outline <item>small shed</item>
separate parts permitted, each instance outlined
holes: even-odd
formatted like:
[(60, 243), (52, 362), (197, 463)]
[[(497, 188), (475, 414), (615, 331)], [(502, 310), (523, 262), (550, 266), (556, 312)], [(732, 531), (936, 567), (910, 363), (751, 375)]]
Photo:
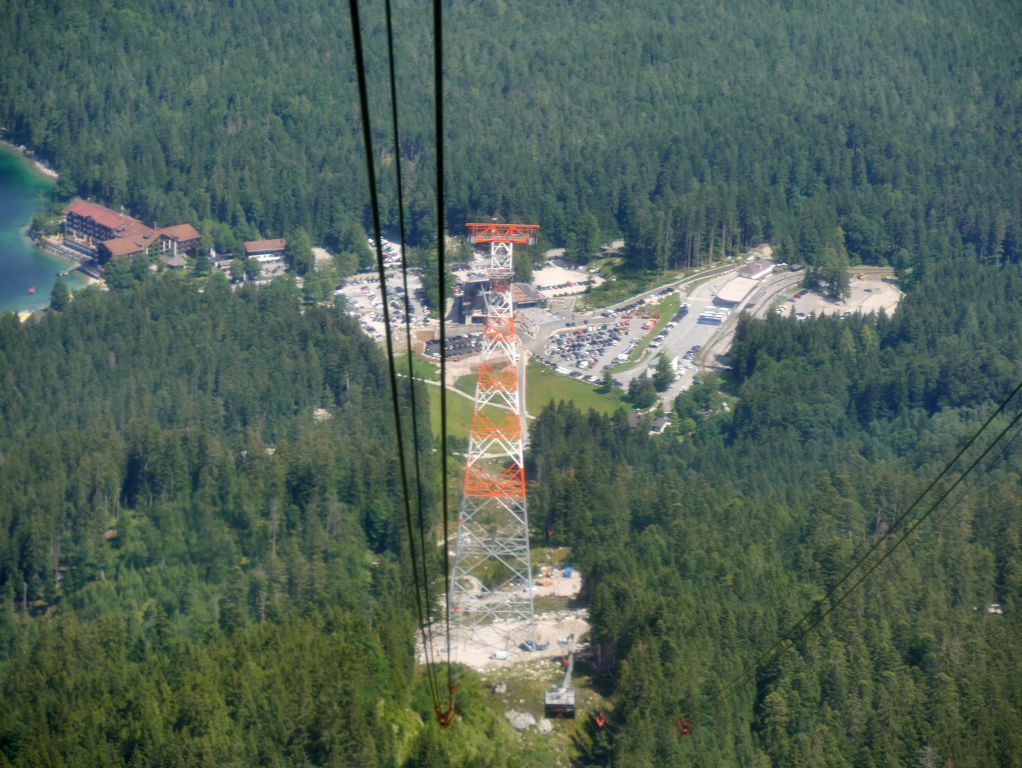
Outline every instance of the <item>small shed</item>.
[(650, 434), (663, 434), (664, 432), (670, 424), (670, 419), (666, 417), (659, 417), (652, 420), (650, 427)]
[(261, 263), (278, 260), (283, 260), (286, 250), (288, 240), (281, 238), (276, 239), (268, 239), (244, 242), (244, 249), (246, 258), (252, 258)]

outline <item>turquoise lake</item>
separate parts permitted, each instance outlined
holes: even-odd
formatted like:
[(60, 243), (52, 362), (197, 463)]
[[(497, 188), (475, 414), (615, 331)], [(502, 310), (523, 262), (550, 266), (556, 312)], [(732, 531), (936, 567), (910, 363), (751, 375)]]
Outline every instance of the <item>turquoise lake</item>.
[[(47, 204), (53, 187), (53, 182), (35, 171), (30, 162), (7, 147), (0, 146), (0, 311), (37, 309), (48, 306), (51, 291), (58, 273), (67, 268), (67, 264), (58, 259), (33, 249), (25, 231), (30, 224), (35, 211)], [(64, 279), (72, 290), (81, 286), (84, 281), (75, 273)], [(36, 293), (29, 293), (33, 287)]]

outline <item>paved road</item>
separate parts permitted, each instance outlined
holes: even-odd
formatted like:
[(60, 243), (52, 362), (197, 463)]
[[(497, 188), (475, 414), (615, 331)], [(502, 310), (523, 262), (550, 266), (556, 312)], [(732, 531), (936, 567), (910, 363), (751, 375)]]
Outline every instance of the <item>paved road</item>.
[[(760, 316), (765, 314), (776, 296), (795, 287), (802, 278), (800, 273), (779, 272), (769, 277), (735, 308), (720, 327), (698, 323), (700, 313), (713, 304), (716, 294), (732, 279), (735, 266), (727, 265), (700, 274), (683, 281), (674, 281), (672, 287), (702, 280), (684, 299), (689, 306), (689, 312), (664, 338), (659, 348), (646, 350), (640, 358), (626, 370), (614, 376), (626, 389), (634, 378), (644, 375), (663, 352), (671, 360), (678, 358), (678, 376), (670, 388), (659, 396), (668, 410), (675, 397), (690, 386), (700, 370), (720, 366), (720, 359), (730, 347), (740, 314), (744, 311)], [(552, 316), (550, 320), (535, 326), (534, 335), (526, 337), (527, 347), (539, 351), (552, 334), (565, 328), (564, 318)], [(647, 332), (642, 331), (639, 323), (634, 323), (629, 335), (607, 353), (598, 367), (587, 372), (600, 376), (603, 367), (611, 361), (616, 353), (626, 348), (630, 339), (643, 339)], [(621, 303), (618, 307), (660, 293), (666, 286), (661, 286)], [(575, 316), (578, 325), (589, 319), (605, 323), (598, 311)], [(691, 362), (683, 360), (685, 353), (697, 345), (702, 348)]]
[[(717, 292), (731, 280), (739, 264), (727, 264), (653, 288), (610, 307), (577, 314), (568, 309), (560, 312), (524, 311), (533, 317), (533, 323), (519, 323), (518, 332), (524, 347), (520, 363), (523, 373), (530, 355), (541, 355), (549, 338), (559, 331), (589, 323), (590, 327), (620, 322), (622, 317), (605, 318), (600, 314), (608, 309), (618, 310), (629, 304), (701, 281), (688, 295), (680, 291), (690, 310), (666, 336), (659, 348), (646, 350), (641, 357), (626, 370), (614, 376), (626, 388), (635, 377), (644, 375), (662, 352), (670, 359), (679, 358), (679, 374), (670, 388), (659, 396), (669, 411), (675, 397), (690, 386), (700, 370), (723, 367), (721, 362), (731, 345), (740, 315), (744, 313), (756, 317), (764, 317), (779, 294), (793, 290), (803, 278), (803, 273), (778, 272), (763, 280), (747, 299), (734, 308), (721, 327), (698, 323), (700, 313), (713, 303)], [(614, 356), (626, 348), (631, 340), (640, 340), (648, 334), (641, 329), (641, 322), (634, 321), (623, 339), (605, 353), (597, 366), (585, 372), (600, 376), (604, 367), (612, 364)], [(519, 396), (524, 409), (526, 401), (526, 377), (521, 375)], [(693, 360), (684, 361), (683, 356), (696, 345), (702, 347)], [(523, 422), (523, 438), (528, 442), (528, 424)], [(473, 397), (452, 388), (456, 392), (469, 400)], [(425, 381), (435, 386), (439, 382)]]
[(624, 306), (656, 295), (665, 289), (674, 290), (691, 283), (722, 275), (730, 274), (738, 268), (738, 264), (726, 264), (686, 277), (677, 279), (653, 288), (608, 307), (577, 314), (570, 307), (558, 313), (549, 313), (552, 318), (535, 326), (532, 334), (520, 333), (523, 344), (532, 354), (540, 354), (548, 338), (554, 331), (564, 328), (566, 321), (570, 324), (582, 324), (585, 320), (602, 319), (600, 314), (608, 309), (617, 310)]
[(730, 348), (737, 326), (739, 317), (742, 313), (761, 318), (766, 316), (772, 303), (779, 294), (789, 291), (802, 281), (803, 273), (782, 272), (770, 276), (761, 287), (757, 288), (746, 301), (741, 303), (696, 356), (695, 361), (700, 367), (722, 367), (721, 360)]
[[(700, 312), (712, 304), (716, 293), (731, 279), (731, 275), (725, 272), (698, 286), (684, 299), (689, 306), (689, 313), (669, 332), (660, 348), (646, 351), (633, 367), (617, 376), (626, 388), (633, 378), (644, 374), (649, 367), (655, 365), (657, 359), (662, 352), (670, 359), (681, 357), (692, 347), (697, 345), (706, 346), (719, 327), (698, 323)], [(665, 400), (672, 400), (683, 389), (690, 385), (697, 372), (694, 367), (688, 370), (683, 370), (670, 389), (662, 395)]]
[(519, 387), (519, 400), (520, 412), (522, 416), (520, 425), (522, 434), (522, 445), (524, 450), (529, 449), (529, 441), (528, 422), (529, 418), (535, 418), (528, 414), (526, 395), (527, 370), (529, 355), (528, 350), (522, 349), (519, 360), (519, 373), (518, 377)]

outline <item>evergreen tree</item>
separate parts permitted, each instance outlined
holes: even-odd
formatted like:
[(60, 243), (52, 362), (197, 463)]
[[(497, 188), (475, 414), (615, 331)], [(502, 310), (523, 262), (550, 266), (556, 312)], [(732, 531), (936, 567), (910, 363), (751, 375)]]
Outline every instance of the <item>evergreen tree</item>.
[(665, 392), (675, 380), (675, 373), (673, 368), (665, 353), (661, 352), (658, 356), (655, 370), (652, 377), (653, 386), (657, 392)]
[(645, 409), (651, 407), (657, 400), (656, 392), (653, 381), (650, 377), (642, 376), (637, 376), (629, 382), (627, 393), (627, 398), (632, 405), (639, 409)]
[(70, 293), (65, 282), (59, 276), (55, 282), (51, 293), (50, 304), (50, 308), (56, 311), (61, 311), (67, 308), (70, 301)]
[(247, 280), (254, 281), (260, 277), (262, 270), (262, 264), (256, 259), (251, 257), (244, 260), (244, 275)]
[(312, 250), (312, 243), (306, 231), (300, 229), (291, 233), (287, 239), (286, 255), (295, 273), (301, 276), (309, 272), (314, 268), (315, 262)]

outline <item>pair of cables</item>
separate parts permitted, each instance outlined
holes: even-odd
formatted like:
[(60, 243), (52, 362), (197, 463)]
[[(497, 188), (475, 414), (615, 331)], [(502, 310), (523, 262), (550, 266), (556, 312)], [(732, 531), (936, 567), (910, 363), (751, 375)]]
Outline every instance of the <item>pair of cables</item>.
[[(829, 591), (785, 631), (773, 644), (718, 690), (716, 699), (720, 704), (737, 691), (737, 686), (755, 672), (772, 663), (785, 649), (811, 633), (857, 589), (873, 575), (925, 521), (936, 513), (938, 519), (950, 515), (998, 462), (1003, 459), (1022, 434), (1022, 407), (1015, 403), (1015, 414), (999, 429), (993, 426), (995, 421), (1010, 411), (1012, 404), (1022, 391), (1022, 382), (1018, 383), (978, 429), (913, 500), (885, 532), (874, 541)], [(961, 460), (977, 444), (985, 446), (913, 520), (912, 515), (942, 482), (946, 483)], [(694, 733), (695, 721), (682, 716), (675, 723), (679, 736), (684, 737)], [(597, 730), (609, 729), (616, 732), (621, 728), (600, 712), (595, 714), (594, 723)], [(904, 561), (904, 557), (894, 565), (898, 569)], [(984, 441), (991, 433), (996, 433), (988, 442)], [(871, 563), (867, 563), (881, 549), (880, 553)], [(961, 492), (951, 499), (961, 487)]]
[[(860, 586), (873, 575), (924, 522), (949, 499), (966, 480), (971, 480), (962, 493), (942, 510), (943, 516), (952, 513), (997, 461), (1004, 457), (1022, 431), (1022, 406), (983, 449), (918, 516), (912, 519), (912, 515), (941, 483), (947, 480), (966, 453), (991, 433), (994, 421), (1009, 409), (1022, 390), (1021, 381), (1002, 401), (981, 426), (944, 466), (882, 535), (878, 537), (844, 574), (832, 588), (783, 633), (777, 641), (721, 688), (717, 698), (722, 701), (745, 679), (755, 671), (772, 662), (783, 649), (812, 632)], [(1000, 452), (974, 477), (974, 472), (996, 448)], [(882, 552), (870, 564), (866, 563), (882, 548)]]
[(416, 608), (425, 661), (427, 682), (438, 724), (444, 729), (453, 721), (455, 689), (451, 656), (449, 565), (449, 513), (446, 382), (446, 345), (443, 303), (446, 266), (444, 247), (444, 198), (442, 53), (442, 8), (439, 0), (433, 2), (435, 116), (437, 167), (437, 273), (440, 300), (441, 450), (445, 638), (447, 681), (444, 695), (436, 669), (433, 629), (429, 614), (432, 599), (429, 579), (419, 422), (415, 401), (405, 225), (391, 1), (385, 0), (391, 115), (393, 128), (402, 275), (404, 294), (406, 355), (411, 406), (412, 451), (415, 473), (418, 539), (416, 539), (404, 441), (387, 289), (373, 144), (358, 0), (349, 0), (354, 50), (378, 276), (381, 289), (388, 367), (406, 531), (408, 537)]

